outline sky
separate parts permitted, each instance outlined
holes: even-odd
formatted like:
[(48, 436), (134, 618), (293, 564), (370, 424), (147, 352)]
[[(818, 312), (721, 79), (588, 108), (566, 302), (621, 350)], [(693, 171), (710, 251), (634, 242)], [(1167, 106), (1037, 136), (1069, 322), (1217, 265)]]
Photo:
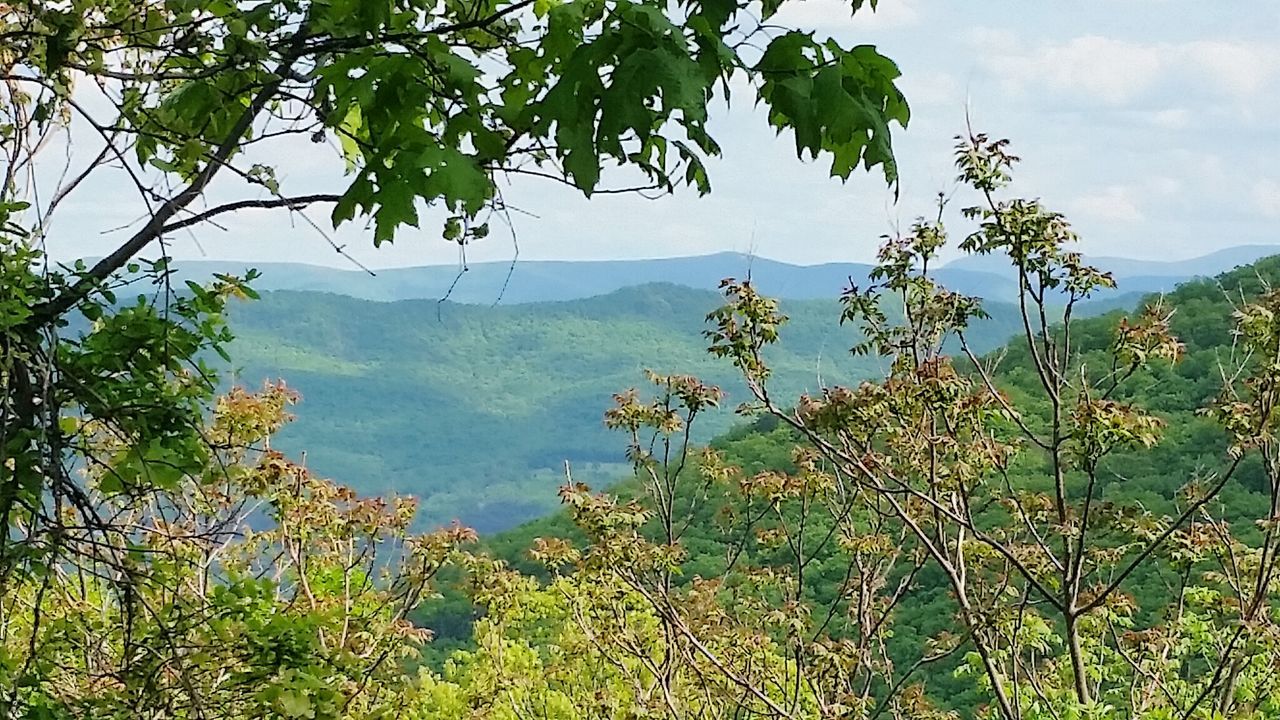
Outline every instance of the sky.
[[(872, 43), (899, 64), (913, 118), (894, 138), (902, 179), (897, 201), (878, 172), (856, 174), (846, 183), (829, 177), (827, 161), (798, 161), (790, 134), (775, 135), (746, 91), (738, 93), (731, 107), (716, 106), (711, 128), (724, 154), (708, 163), (713, 192), (702, 199), (689, 189), (655, 200), (632, 196), (597, 196), (591, 199), (547, 181), (514, 182), (503, 190), (515, 212), (511, 229), (496, 224), (489, 238), (467, 248), (468, 260), (553, 259), (619, 259), (743, 252), (796, 263), (865, 262), (873, 257), (882, 235), (904, 228), (917, 216), (932, 214), (936, 195), (955, 190), (951, 148), (969, 116), (976, 130), (1011, 139), (1013, 152), (1023, 158), (1012, 190), (1065, 213), (1081, 236), (1081, 250), (1092, 255), (1178, 260), (1234, 245), (1280, 243), (1280, 4), (1271, 0), (1216, 2), (1169, 0), (1083, 0), (1072, 3), (1036, 3), (1014, 0), (880, 0), (877, 11), (851, 14), (839, 0), (791, 0), (776, 20), (852, 43)], [(291, 261), (353, 268), (307, 221), (281, 211), (247, 211), (169, 241), (173, 256), (254, 262)], [(127, 231), (101, 231), (136, 221), (144, 209), (118, 177), (83, 188), (58, 213), (47, 244), (56, 258), (102, 255), (127, 237)], [(403, 231), (392, 246), (372, 247), (372, 233), (354, 225), (329, 235), (355, 260), (372, 268), (459, 262), (458, 246), (441, 240), (438, 218)], [(326, 146), (306, 143), (283, 149), (273, 158), (287, 192), (331, 190), (342, 177)], [(316, 209), (309, 215), (324, 227), (328, 213)]]

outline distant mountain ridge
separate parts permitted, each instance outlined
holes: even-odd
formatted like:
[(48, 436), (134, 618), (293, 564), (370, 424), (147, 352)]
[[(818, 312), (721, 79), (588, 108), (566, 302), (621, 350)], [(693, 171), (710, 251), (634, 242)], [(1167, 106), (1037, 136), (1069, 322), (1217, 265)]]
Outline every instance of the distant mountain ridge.
[[(293, 263), (250, 263), (230, 261), (177, 260), (173, 264), (181, 277), (202, 278), (217, 272), (241, 272), (251, 266), (263, 272), (255, 286), (259, 289), (325, 292), (366, 300), (386, 301), (447, 299), (460, 304), (506, 305), (582, 299), (607, 294), (626, 287), (655, 283), (668, 283), (700, 290), (715, 290), (724, 277), (751, 277), (764, 294), (793, 300), (834, 299), (852, 282), (864, 284), (872, 265), (858, 263), (794, 264), (737, 253), (726, 252), (708, 255), (640, 260), (596, 261), (528, 261), (475, 263), (463, 271), (456, 265), (435, 265), (378, 270), (374, 275), (355, 269), (348, 270)], [(1173, 262), (1112, 258), (1090, 258), (1091, 263), (1114, 274), (1119, 288), (1100, 295), (1100, 299), (1172, 290), (1179, 283), (1197, 277), (1213, 276), (1272, 254), (1280, 254), (1280, 246), (1241, 246), (1223, 249), (1199, 258)], [(996, 258), (970, 255), (936, 269), (935, 278), (953, 290), (995, 301), (1011, 300), (1016, 294), (1016, 279), (1011, 268)]]
[[(1176, 261), (1146, 260), (1107, 256), (1090, 256), (1085, 258), (1089, 263), (1118, 277), (1139, 278), (1151, 282), (1158, 278), (1183, 277), (1211, 277), (1269, 256), (1280, 254), (1280, 245), (1243, 245), (1225, 248), (1199, 257)], [(1006, 255), (968, 255), (945, 264), (943, 268), (996, 274), (1007, 277), (1013, 273)]]

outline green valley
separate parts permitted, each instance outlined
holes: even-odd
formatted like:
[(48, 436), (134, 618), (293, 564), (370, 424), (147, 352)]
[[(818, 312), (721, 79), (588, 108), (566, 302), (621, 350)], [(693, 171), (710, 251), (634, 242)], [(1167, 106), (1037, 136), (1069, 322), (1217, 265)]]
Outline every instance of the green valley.
[[(417, 300), (382, 303), (329, 294), (281, 291), (264, 293), (261, 300), (234, 306), (236, 381), (250, 388), (281, 378), (303, 395), (294, 420), (277, 438), (280, 449), (304, 454), (310, 468), (367, 492), (394, 491), (422, 498), (422, 521), (433, 525), (459, 520), (484, 532), (501, 530), (555, 509), (566, 460), (578, 479), (604, 486), (626, 474), (621, 444), (600, 420), (615, 393), (644, 383), (643, 369), (694, 374), (724, 387), (728, 395), (722, 410), (703, 419), (697, 438), (705, 442), (738, 422), (732, 408), (748, 399), (734, 368), (707, 355), (704, 316), (722, 302), (716, 293), (670, 284), (649, 284), (581, 300), (492, 307)], [(792, 318), (772, 356), (780, 389), (794, 393), (873, 376), (883, 371), (876, 360), (849, 355), (857, 333), (838, 325), (839, 305), (832, 300), (786, 300), (782, 309)], [(1014, 306), (992, 302), (991, 317), (975, 326), (973, 341), (982, 351), (997, 347), (1018, 328)]]

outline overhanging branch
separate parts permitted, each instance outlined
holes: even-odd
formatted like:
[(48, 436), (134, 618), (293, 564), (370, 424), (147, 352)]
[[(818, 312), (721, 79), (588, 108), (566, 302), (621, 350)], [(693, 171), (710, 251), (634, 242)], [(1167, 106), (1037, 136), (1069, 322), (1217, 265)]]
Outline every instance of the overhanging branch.
[(168, 224), (162, 227), (157, 234), (162, 235), (198, 224), (219, 215), (244, 209), (258, 208), (262, 209), (285, 208), (296, 209), (317, 203), (338, 202), (342, 196), (335, 194), (312, 194), (301, 196), (236, 201), (217, 206), (205, 211)]
[(164, 233), (170, 219), (197, 199), (236, 150), (255, 119), (276, 95), (279, 87), (290, 74), (293, 65), (300, 57), (299, 51), (307, 37), (307, 29), (303, 25), (294, 36), (290, 47), (273, 73), (275, 79), (267, 83), (256, 93), (235, 124), (210, 156), (205, 168), (180, 192), (162, 204), (143, 227), (117, 249), (102, 259), (68, 288), (49, 301), (34, 308), (30, 322), (36, 325), (46, 324), (65, 313), (90, 294), (95, 286), (123, 266), (140, 251)]

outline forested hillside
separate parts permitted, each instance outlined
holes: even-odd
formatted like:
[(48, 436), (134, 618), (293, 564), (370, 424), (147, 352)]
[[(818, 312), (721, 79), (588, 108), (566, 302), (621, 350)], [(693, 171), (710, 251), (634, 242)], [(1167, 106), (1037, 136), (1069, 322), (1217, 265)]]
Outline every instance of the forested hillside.
[[(1115, 400), (1153, 410), (1164, 426), (1161, 441), (1152, 448), (1108, 457), (1098, 475), (1097, 504), (1129, 516), (1155, 518), (1179, 513), (1189, 483), (1214, 483), (1220, 475), (1230, 440), (1219, 424), (1203, 412), (1222, 392), (1225, 378), (1243, 359), (1236, 328), (1236, 310), (1272, 287), (1280, 286), (1280, 255), (1234, 270), (1217, 278), (1185, 284), (1167, 296), (1145, 299), (1172, 312), (1169, 329), (1185, 346), (1178, 363), (1157, 362), (1127, 378)], [(926, 570), (914, 576), (910, 590), (894, 612), (895, 634), (887, 643), (895, 664), (906, 668), (930, 640), (953, 626), (944, 575)], [(747, 477), (797, 472), (795, 447), (807, 445), (801, 435), (769, 415), (715, 438), (710, 444)], [(688, 553), (681, 580), (721, 575), (727, 559), (742, 551), (743, 536), (724, 518), (742, 514), (745, 508), (724, 502), (691, 505), (695, 513), (681, 542)], [(1268, 472), (1259, 456), (1247, 456), (1218, 494), (1204, 517), (1224, 517), (1243, 538), (1258, 541), (1265, 526), (1254, 525), (1259, 512), (1271, 502)], [(1040, 380), (1024, 339), (1016, 339), (987, 358), (1000, 360), (993, 379), (1027, 413), (1027, 423), (1042, 428), (1048, 420), (1048, 407), (1036, 397)], [(486, 545), (524, 572), (541, 573), (528, 551), (549, 537), (565, 537), (582, 544), (586, 538), (567, 510), (490, 538)], [(1123, 317), (1138, 318), (1142, 306), (1073, 322), (1071, 335), (1079, 366), (1096, 371), (1107, 369)], [(965, 661), (957, 654), (928, 667), (921, 673), (942, 706), (962, 710), (978, 704), (982, 695), (966, 678), (952, 675)], [(1180, 592), (1167, 573), (1178, 567), (1176, 562), (1143, 569), (1129, 578), (1124, 587), (1144, 605), (1156, 606)], [(806, 595), (819, 607), (842, 594), (841, 562), (815, 558)], [(1052, 469), (1042, 462), (1016, 464), (1009, 474), (1010, 487), (1021, 493), (1052, 493)], [(455, 602), (424, 618), (445, 633), (443, 648), (452, 647), (466, 638), (466, 604)], [(773, 546), (746, 544), (747, 554), (767, 566), (786, 555)], [(645, 499), (644, 483), (632, 480), (613, 488), (621, 498)], [(831, 525), (818, 523), (804, 529), (805, 537), (821, 538)], [(1159, 623), (1159, 615), (1144, 615), (1141, 623)], [(1084, 491), (1078, 484), (1071, 487), (1072, 498)]]
[[(250, 388), (281, 377), (303, 396), (294, 421), (278, 438), (279, 448), (305, 454), (309, 467), (368, 492), (406, 492), (422, 499), (422, 523), (438, 524), (457, 519), (484, 532), (502, 529), (553, 510), (566, 459), (580, 479), (603, 485), (625, 474), (623, 452), (600, 420), (614, 393), (644, 383), (643, 369), (695, 373), (726, 388), (728, 409), (749, 398), (733, 367), (706, 354), (704, 315), (723, 302), (716, 293), (668, 284), (650, 284), (584, 300), (491, 307), (426, 301), (372, 302), (323, 293), (268, 292), (260, 300), (235, 306), (233, 355), (240, 382)], [(838, 326), (839, 306), (835, 299), (783, 302), (790, 320), (784, 332), (785, 343), (771, 353), (780, 389), (794, 393), (880, 374), (878, 360), (854, 357), (847, 351), (858, 339), (855, 330)], [(1013, 305), (990, 303), (991, 318), (976, 325), (972, 342), (983, 351), (998, 346), (1018, 328)], [(739, 420), (726, 409), (706, 416), (697, 428), (697, 438), (705, 442)], [(1107, 308), (1101, 301), (1081, 308), (1083, 314)]]

